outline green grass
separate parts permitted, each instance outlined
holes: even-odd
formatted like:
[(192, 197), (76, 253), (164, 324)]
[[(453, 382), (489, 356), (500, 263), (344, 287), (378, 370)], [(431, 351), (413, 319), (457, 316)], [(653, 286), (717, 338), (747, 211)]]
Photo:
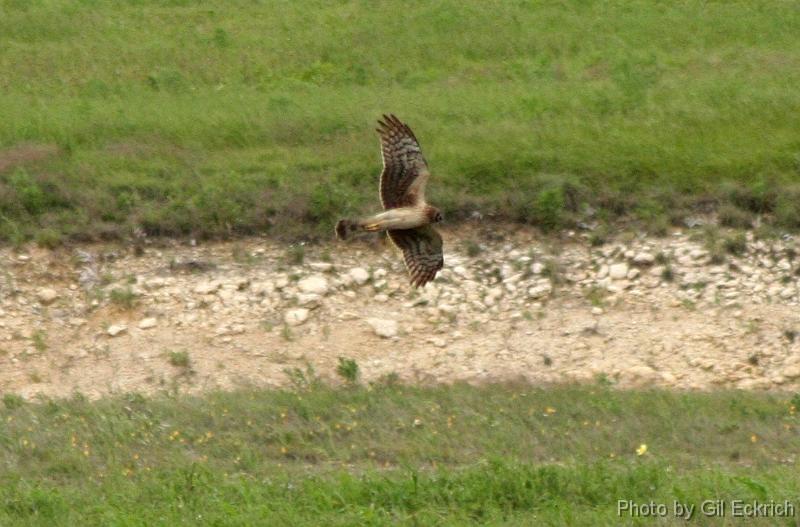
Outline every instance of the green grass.
[[(7, 395), (0, 411), (0, 524), (5, 525), (545, 525), (618, 525), (617, 500), (698, 503), (706, 499), (796, 500), (800, 489), (797, 454), (800, 443), (800, 424), (791, 395), (736, 392), (682, 393), (659, 391), (618, 391), (602, 386), (536, 388), (520, 384), (470, 386), (408, 387), (392, 382), (332, 389), (304, 376), (304, 388), (293, 391), (246, 390), (195, 397), (130, 395), (90, 402), (80, 397), (32, 404)], [(718, 525), (718, 519), (698, 517), (697, 525)], [(649, 447), (643, 456), (635, 452), (642, 443)], [(683, 524), (673, 518), (664, 524)], [(774, 518), (759, 524), (775, 525)]]
[(374, 209), (379, 156), (373, 125), (382, 112), (395, 112), (414, 127), (434, 173), (429, 196), (454, 220), (475, 209), (554, 230), (569, 224), (591, 204), (602, 222), (633, 216), (658, 232), (697, 204), (725, 206), (725, 222), (747, 225), (747, 215), (763, 213), (779, 227), (798, 228), (798, 174), (800, 89), (800, 12), (789, 3), (765, 1), (698, 2), (596, 1), (531, 2), (430, 1), (347, 1), (113, 2), (100, 0), (31, 2), (2, 0), (0, 10), (0, 238), (18, 243), (32, 237), (50, 247), (65, 238), (126, 236), (138, 225), (151, 234), (222, 235), (260, 231), (289, 236), (329, 233), (335, 217)]

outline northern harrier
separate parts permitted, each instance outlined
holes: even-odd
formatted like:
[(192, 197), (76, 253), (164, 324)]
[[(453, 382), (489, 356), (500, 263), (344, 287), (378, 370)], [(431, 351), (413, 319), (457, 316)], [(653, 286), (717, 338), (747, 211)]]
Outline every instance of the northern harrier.
[(417, 140), (410, 128), (393, 115), (384, 115), (382, 121), (378, 121), (383, 163), (379, 190), (384, 212), (359, 220), (342, 219), (337, 222), (335, 229), (339, 239), (346, 239), (349, 233), (356, 231), (387, 231), (388, 237), (403, 253), (405, 264), (409, 272), (412, 285), (417, 288), (432, 280), (443, 265), (442, 237), (430, 224), (440, 222), (444, 219), (439, 209), (427, 204), (425, 200), (425, 189), (430, 173)]

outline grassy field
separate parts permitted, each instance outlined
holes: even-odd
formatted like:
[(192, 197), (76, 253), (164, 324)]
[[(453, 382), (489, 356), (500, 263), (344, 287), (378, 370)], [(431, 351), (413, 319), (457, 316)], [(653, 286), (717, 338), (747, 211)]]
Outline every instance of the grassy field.
[[(736, 392), (680, 393), (661, 391), (616, 391), (604, 385), (537, 388), (522, 384), (460, 385), (427, 388), (400, 386), (388, 381), (367, 386), (325, 387), (312, 382), (288, 391), (243, 390), (200, 397), (131, 395), (92, 402), (79, 398), (28, 404), (7, 394), (0, 409), (0, 525), (147, 525), (590, 525), (651, 524), (650, 520), (617, 517), (617, 500), (698, 503), (706, 499), (791, 500), (799, 507), (800, 396)], [(797, 517), (788, 521), (769, 518), (753, 523), (764, 525), (796, 525)], [(722, 521), (697, 514), (693, 525), (719, 525)], [(662, 525), (678, 525), (686, 522), (668, 516)]]
[(718, 208), (726, 224), (744, 225), (757, 213), (781, 228), (800, 227), (800, 120), (800, 11), (792, 3), (769, 1), (493, 1), (262, 1), (190, 2), (186, 1), (0, 0), (0, 239), (17, 242), (33, 237), (47, 245), (68, 238), (127, 236), (136, 225), (153, 234), (221, 235), (262, 231), (281, 236), (327, 235), (336, 216), (376, 207), (376, 180), (380, 162), (374, 125), (381, 112), (395, 112), (414, 127), (434, 172), (430, 195), (453, 220), (475, 210), (552, 229), (590, 218), (608, 222), (627, 216), (658, 232), (694, 208)]

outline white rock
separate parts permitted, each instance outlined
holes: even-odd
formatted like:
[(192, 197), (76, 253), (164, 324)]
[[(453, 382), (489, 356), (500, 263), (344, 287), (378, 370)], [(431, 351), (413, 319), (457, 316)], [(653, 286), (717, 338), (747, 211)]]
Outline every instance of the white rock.
[(302, 324), (308, 319), (309, 313), (309, 309), (303, 308), (298, 308), (289, 310), (285, 313), (284, 320), (287, 325), (292, 326), (297, 326)]
[(598, 270), (597, 277), (598, 280), (601, 280), (607, 277), (609, 273), (609, 266), (605, 264), (602, 264)]
[(655, 257), (651, 254), (646, 252), (642, 252), (636, 255), (635, 255), (633, 259), (633, 263), (640, 265), (651, 265), (655, 262)]
[(251, 291), (255, 294), (261, 296), (266, 296), (271, 294), (275, 291), (275, 287), (273, 283), (269, 281), (259, 281), (261, 282), (256, 282), (251, 285)]
[(308, 307), (310, 308), (319, 306), (320, 300), (320, 295), (312, 293), (299, 293), (297, 296), (298, 305)]
[(145, 283), (145, 288), (150, 289), (157, 289), (162, 287), (166, 284), (166, 280), (162, 277), (154, 277), (149, 279)]
[(537, 275), (541, 274), (544, 270), (544, 266), (542, 263), (538, 262), (534, 262), (531, 266), (530, 268), (532, 273)]
[(626, 370), (626, 375), (632, 383), (639, 386), (648, 385), (655, 381), (661, 380), (661, 376), (651, 367), (644, 365), (637, 366), (632, 366)]
[(107, 330), (107, 334), (112, 337), (117, 336), (127, 331), (127, 326), (123, 324), (115, 324), (110, 326)]
[(154, 327), (158, 324), (156, 318), (152, 317), (148, 317), (148, 318), (143, 319), (139, 322), (138, 327), (140, 329), (149, 329)]
[(533, 299), (539, 299), (544, 297), (548, 295), (552, 292), (552, 286), (549, 282), (532, 287), (528, 289), (528, 296)]
[(42, 288), (37, 291), (37, 297), (40, 303), (44, 305), (48, 305), (52, 303), (57, 299), (59, 295), (54, 289), (50, 288)]
[(369, 274), (367, 270), (363, 268), (359, 267), (351, 268), (348, 274), (354, 282), (358, 285), (362, 285), (369, 280)]
[(314, 270), (322, 272), (326, 272), (332, 270), (333, 264), (326, 262), (313, 262), (308, 264)]
[(639, 275), (640, 273), (639, 269), (633, 268), (628, 271), (628, 272), (626, 276), (628, 280), (632, 280), (636, 279)]
[(794, 364), (783, 369), (781, 373), (785, 378), (791, 380), (800, 377), (800, 363)]
[(385, 338), (390, 338), (395, 337), (398, 333), (398, 323), (393, 320), (374, 318), (368, 318), (366, 321), (372, 328), (376, 335)]
[(627, 278), (628, 269), (628, 265), (625, 263), (618, 263), (610, 266), (609, 269), (609, 277), (613, 280), (621, 280)]
[(207, 295), (215, 292), (221, 285), (219, 281), (211, 281), (209, 282), (201, 282), (194, 288), (194, 292), (201, 295)]
[(302, 279), (298, 283), (298, 288), (304, 293), (310, 294), (325, 295), (328, 291), (328, 281), (324, 276), (318, 275), (312, 275)]

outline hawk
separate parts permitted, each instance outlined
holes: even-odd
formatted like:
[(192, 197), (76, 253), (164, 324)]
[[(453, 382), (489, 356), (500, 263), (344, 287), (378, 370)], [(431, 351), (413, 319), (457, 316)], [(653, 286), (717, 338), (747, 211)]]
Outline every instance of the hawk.
[(434, 279), (436, 274), (443, 266), (442, 237), (431, 225), (443, 221), (441, 210), (426, 203), (425, 189), (430, 173), (417, 140), (411, 129), (392, 114), (378, 121), (383, 167), (380, 178), (379, 193), (384, 212), (358, 220), (342, 219), (337, 222), (335, 229), (338, 238), (344, 240), (351, 232), (360, 231), (376, 232), (385, 231), (394, 245), (402, 251), (405, 264), (409, 272), (411, 284), (416, 288)]

